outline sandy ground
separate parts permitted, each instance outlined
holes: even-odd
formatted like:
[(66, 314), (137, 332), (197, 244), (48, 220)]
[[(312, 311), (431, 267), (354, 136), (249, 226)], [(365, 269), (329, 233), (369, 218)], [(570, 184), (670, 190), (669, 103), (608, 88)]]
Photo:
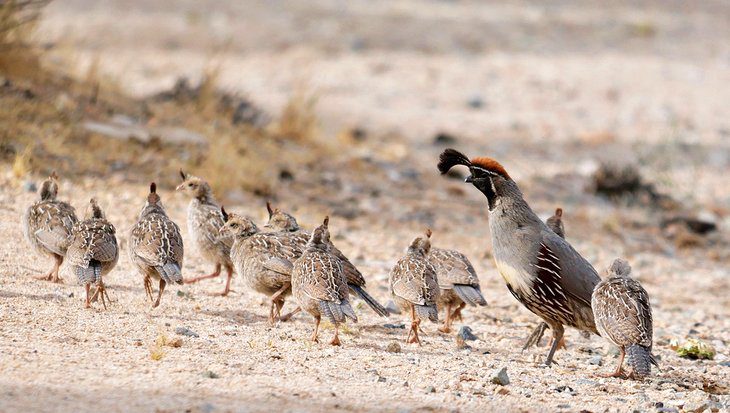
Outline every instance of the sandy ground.
[[(82, 212), (89, 197), (97, 197), (115, 225), (123, 248), (121, 261), (106, 281), (114, 304), (108, 311), (82, 309), (82, 290), (67, 273), (63, 286), (31, 279), (49, 264), (32, 255), (21, 236), (20, 214), (37, 197), (1, 171), (0, 206), (0, 371), (0, 411), (169, 411), (478, 410), (655, 411), (660, 407), (694, 410), (704, 406), (730, 410), (730, 328), (728, 208), (730, 197), (725, 178), (730, 170), (729, 65), (727, 4), (709, 1), (693, 11), (678, 3), (613, 4), (559, 2), (550, 8), (531, 2), (502, 5), (461, 2), (358, 2), (346, 7), (337, 2), (251, 2), (239, 7), (217, 2), (54, 1), (41, 28), (41, 39), (60, 43), (78, 58), (78, 71), (97, 56), (103, 70), (132, 92), (142, 94), (168, 87), (178, 75), (198, 75), (212, 60), (221, 64), (221, 85), (245, 92), (274, 114), (302, 82), (318, 94), (325, 134), (356, 125), (369, 131), (367, 142), (348, 149), (321, 177), (294, 169), (296, 181), (281, 186), (276, 199), (310, 228), (330, 213), (336, 243), (366, 275), (370, 292), (385, 304), (388, 272), (411, 239), (428, 226), (434, 229), (434, 245), (462, 249), (476, 265), (490, 307), (465, 311), (464, 322), (480, 337), (466, 349), (457, 349), (454, 335), (437, 334), (435, 325), (425, 325), (424, 347), (403, 344), (406, 333), (404, 317), (377, 318), (363, 305), (358, 306), (359, 323), (347, 326), (341, 349), (308, 342), (312, 319), (300, 313), (290, 323), (268, 326), (264, 300), (234, 279), (234, 292), (226, 299), (210, 295), (224, 287), (221, 279), (167, 290), (160, 308), (150, 310), (140, 279), (126, 257), (126, 237), (147, 191), (116, 176), (107, 181), (62, 182), (61, 195)], [(595, 377), (615, 365), (615, 351), (600, 337), (585, 339), (573, 330), (567, 333), (568, 348), (557, 353), (558, 367), (540, 368), (547, 346), (520, 353), (521, 344), (538, 320), (509, 295), (490, 258), (485, 201), (472, 187), (438, 176), (434, 168), (441, 146), (431, 144), (433, 134), (443, 129), (458, 136), (455, 145), (471, 156), (490, 155), (502, 161), (536, 211), (546, 218), (557, 205), (565, 208), (568, 240), (601, 271), (617, 256), (626, 257), (651, 296), (655, 323), (655, 351), (663, 368), (644, 383)], [(692, 212), (710, 216), (720, 228), (693, 248), (680, 248), (657, 228), (665, 214), (651, 206), (609, 202), (589, 193), (590, 173), (605, 158), (638, 163), (643, 176)], [(182, 226), (187, 246), (184, 272), (188, 277), (211, 270), (192, 247), (184, 225), (187, 200), (164, 187), (161, 194), (171, 216)], [(668, 343), (689, 337), (700, 338), (714, 345), (718, 354), (713, 362), (679, 359)], [(252, 197), (232, 203), (230, 208), (264, 220), (263, 200)], [(181, 348), (163, 347), (161, 360), (151, 358), (160, 336), (183, 339)], [(503, 387), (489, 382), (494, 370), (506, 367), (511, 383)], [(177, 327), (188, 327), (200, 337), (177, 336)], [(400, 354), (385, 351), (393, 341), (401, 344)], [(469, 100), (481, 100), (480, 108), (469, 107)]]

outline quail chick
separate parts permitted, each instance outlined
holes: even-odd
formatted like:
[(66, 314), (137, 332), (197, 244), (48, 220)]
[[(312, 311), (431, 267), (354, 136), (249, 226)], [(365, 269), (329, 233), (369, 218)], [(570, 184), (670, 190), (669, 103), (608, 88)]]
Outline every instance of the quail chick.
[(348, 317), (356, 323), (357, 318), (349, 302), (348, 288), (341, 260), (332, 254), (328, 227), (329, 217), (326, 217), (322, 225), (313, 231), (303, 253), (294, 263), (291, 282), (293, 294), (301, 308), (313, 315), (315, 319), (315, 326), (311, 341), (317, 342), (319, 324), (322, 316), (328, 317), (335, 327), (335, 333), (330, 345), (340, 345), (339, 334), (339, 324), (345, 322)]
[(530, 207), (518, 186), (502, 165), (493, 159), (484, 157), (470, 159), (454, 149), (446, 149), (440, 156), (438, 168), (443, 175), (456, 165), (463, 165), (469, 168), (470, 174), (464, 181), (472, 184), (486, 197), (489, 214), (489, 226), (495, 263), (511, 294), (529, 310), (544, 320), (552, 330), (553, 341), (545, 362), (546, 366), (551, 364), (557, 347), (563, 336), (565, 326), (573, 327), (581, 331), (597, 334), (590, 303), (592, 291), (600, 279), (593, 266), (567, 242), (543, 223)]
[(238, 274), (240, 274), (247, 286), (256, 291), (270, 297), (271, 303), (268, 322), (273, 323), (277, 320), (285, 321), (300, 309), (281, 317), (281, 310), (285, 302), (285, 298), (291, 294), (291, 274), (293, 267), (293, 263), (302, 253), (302, 247), (290, 234), (278, 233), (262, 233), (250, 218), (234, 213), (227, 213), (224, 208), (220, 208), (226, 224), (219, 230), (223, 236), (232, 236), (234, 240), (231, 252), (231, 258)]
[(565, 234), (564, 225), (562, 221), (562, 216), (563, 212), (562, 208), (557, 208), (553, 216), (549, 217), (546, 221), (546, 225), (556, 234), (565, 240)]
[(138, 220), (131, 231), (129, 245), (130, 258), (144, 278), (145, 291), (152, 301), (152, 278), (159, 279), (159, 289), (157, 298), (153, 303), (152, 308), (159, 306), (161, 297), (166, 285), (170, 283), (183, 284), (182, 269), (184, 249), (179, 227), (167, 215), (156, 190), (156, 185), (154, 181), (150, 186), (150, 191), (145, 204), (139, 215)]
[(72, 227), (78, 221), (73, 207), (65, 202), (57, 200), (58, 188), (58, 177), (54, 171), (42, 184), (39, 191), (40, 199), (28, 208), (23, 217), (23, 223), (24, 235), (35, 251), (39, 254), (54, 260), (54, 266), (49, 272), (36, 278), (57, 283), (62, 282), (59, 273), (59, 269), (64, 260), (71, 237)]
[[(95, 199), (91, 198), (83, 221), (75, 223), (72, 230), (72, 240), (67, 252), (67, 260), (78, 280), (79, 284), (85, 286), (85, 308), (91, 308), (91, 301), (95, 300), (98, 295), (105, 309), (107, 308), (106, 302), (108, 298), (102, 277), (109, 273), (114, 267), (118, 260), (118, 245), (115, 233), (115, 227), (108, 221)], [(95, 292), (90, 298), (90, 288), (93, 283), (95, 287)]]
[(631, 278), (631, 268), (627, 261), (617, 258), (608, 269), (608, 278), (598, 283), (593, 293), (591, 301), (597, 328), (602, 336), (620, 348), (620, 357), (616, 370), (604, 377), (621, 377), (623, 372), (622, 367), (624, 357), (628, 354), (628, 363), (631, 369), (628, 375), (632, 378), (642, 379), (650, 374), (652, 364), (658, 367), (658, 363), (652, 354), (652, 346), (653, 326), (650, 302), (647, 292), (635, 279)]
[[(461, 311), (468, 304), (474, 306), (486, 306), (487, 303), (481, 292), (478, 277), (471, 263), (465, 255), (455, 250), (432, 248), (428, 256), (428, 260), (435, 269), (440, 289), (440, 293), (438, 303), (439, 307), (444, 308), (446, 317), (444, 324), (439, 330), (445, 333), (450, 333), (452, 321), (457, 318), (461, 320)], [(453, 312), (452, 307), (456, 307)]]
[(389, 275), (390, 289), (395, 302), (404, 311), (410, 312), (412, 323), (406, 342), (421, 344), (418, 333), (420, 323), (423, 317), (433, 322), (438, 322), (437, 304), (439, 297), (439, 285), (435, 269), (428, 260), (428, 256), (431, 247), (430, 242), (431, 230), (428, 229), (424, 238), (420, 237), (414, 239), (408, 248), (405, 256), (399, 259)]
[[(331, 245), (330, 250), (332, 254), (342, 261), (344, 271), (350, 291), (365, 301), (372, 310), (377, 314), (383, 317), (388, 317), (388, 311), (365, 290), (366, 282), (362, 274), (337, 247), (330, 242)], [(267, 202), (267, 207), (269, 214), (269, 220), (265, 227), (273, 231), (291, 233), (294, 240), (300, 244), (303, 249), (310, 237), (309, 232), (302, 230), (294, 217), (278, 208), (272, 208), (271, 204)]]
[(216, 266), (214, 271), (210, 274), (186, 280), (185, 283), (194, 283), (205, 279), (218, 277), (223, 266), (227, 273), (226, 285), (220, 295), (225, 296), (230, 292), (230, 285), (233, 272), (233, 265), (229, 255), (233, 242), (233, 237), (221, 237), (220, 230), (224, 223), (220, 207), (214, 198), (209, 184), (200, 178), (184, 173), (181, 169), (180, 174), (183, 181), (176, 189), (190, 195), (192, 199), (188, 207), (187, 225), (196, 245), (204, 258)]

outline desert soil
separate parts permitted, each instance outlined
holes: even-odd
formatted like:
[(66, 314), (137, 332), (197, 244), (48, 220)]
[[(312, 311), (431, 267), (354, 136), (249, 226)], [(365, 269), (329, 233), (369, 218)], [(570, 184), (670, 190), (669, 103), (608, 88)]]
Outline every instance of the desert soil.
[[(266, 301), (234, 278), (233, 293), (224, 298), (212, 295), (223, 288), (222, 278), (168, 289), (159, 308), (150, 310), (140, 278), (127, 259), (126, 239), (148, 189), (125, 181), (123, 174), (62, 183), (60, 194), (82, 213), (89, 197), (96, 196), (117, 228), (122, 250), (120, 262), (106, 280), (113, 303), (109, 310), (82, 308), (83, 291), (68, 272), (60, 286), (31, 278), (51, 265), (31, 253), (22, 235), (20, 216), (37, 197), (5, 169), (0, 177), (0, 411), (418, 411), (537, 410), (598, 411), (730, 409), (730, 235), (730, 195), (726, 178), (730, 168), (730, 87), (730, 6), (721, 2), (705, 2), (690, 11), (684, 2), (615, 2), (498, 3), (468, 2), (252, 2), (236, 6), (222, 1), (172, 2), (67, 0), (52, 3), (39, 30), (41, 40), (56, 43), (56, 64), (73, 52), (77, 74), (92, 60), (131, 93), (142, 95), (169, 87), (179, 75), (198, 76), (212, 62), (221, 66), (221, 86), (243, 92), (273, 115), (299, 86), (316, 91), (325, 138), (351, 126), (366, 129), (368, 138), (328, 160), (330, 171), (316, 176), (292, 164), (295, 179), (277, 188), (276, 201), (310, 229), (329, 213), (335, 242), (366, 275), (369, 290), (380, 302), (388, 302), (387, 273), (413, 237), (432, 227), (436, 246), (460, 249), (470, 257), (479, 274), (489, 307), (465, 310), (464, 321), (479, 338), (459, 350), (454, 335), (438, 333), (434, 324), (424, 324), (423, 347), (405, 344), (407, 317), (377, 318), (363, 303), (357, 306), (360, 321), (345, 328), (339, 349), (325, 344), (334, 330), (325, 325), (321, 344), (310, 344), (311, 316), (299, 313), (290, 322), (268, 325)], [(653, 300), (655, 352), (662, 368), (643, 383), (596, 376), (613, 368), (617, 352), (601, 337), (584, 338), (571, 329), (553, 367), (541, 368), (548, 344), (521, 353), (522, 343), (539, 320), (510, 296), (491, 259), (485, 199), (473, 188), (457, 180), (439, 177), (434, 165), (443, 146), (432, 141), (440, 130), (456, 137), (452, 145), (472, 156), (488, 155), (501, 160), (537, 213), (546, 218), (556, 206), (564, 207), (567, 238), (600, 272), (617, 256), (628, 259)], [(644, 180), (674, 199), (682, 211), (714, 221), (719, 230), (706, 236), (673, 233), (658, 228), (669, 213), (648, 202), (610, 201), (591, 193), (591, 173), (605, 161), (637, 164)], [(186, 244), (184, 274), (189, 277), (212, 270), (193, 247), (185, 225), (187, 199), (166, 187), (160, 191), (170, 216), (182, 226)], [(718, 353), (713, 361), (680, 359), (669, 344), (692, 337), (711, 343)], [(230, 210), (246, 213), (264, 222), (264, 198), (219, 195)], [(505, 367), (511, 383), (503, 387), (491, 382), (493, 373)], [(190, 328), (198, 337), (176, 335), (177, 327)], [(180, 348), (156, 344), (181, 338)], [(385, 351), (393, 343), (400, 343), (400, 353)]]

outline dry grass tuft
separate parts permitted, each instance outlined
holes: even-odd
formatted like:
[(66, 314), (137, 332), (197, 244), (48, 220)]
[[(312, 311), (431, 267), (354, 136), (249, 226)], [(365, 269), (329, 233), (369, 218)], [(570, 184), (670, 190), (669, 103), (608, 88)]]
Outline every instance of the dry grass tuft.
[(16, 154), (12, 167), (13, 175), (16, 179), (20, 179), (27, 176), (31, 171), (31, 164), (32, 146), (28, 144), (22, 152)]
[(284, 107), (280, 119), (278, 123), (277, 132), (282, 138), (302, 142), (312, 142), (317, 138), (320, 132), (320, 124), (319, 119), (316, 113), (317, 96), (312, 93), (308, 93), (304, 90), (300, 90), (293, 95)]
[(43, 76), (38, 53), (31, 40), (32, 35), (43, 8), (48, 4), (51, 0), (0, 0), (0, 71), (3, 75), (15, 78), (38, 79)]

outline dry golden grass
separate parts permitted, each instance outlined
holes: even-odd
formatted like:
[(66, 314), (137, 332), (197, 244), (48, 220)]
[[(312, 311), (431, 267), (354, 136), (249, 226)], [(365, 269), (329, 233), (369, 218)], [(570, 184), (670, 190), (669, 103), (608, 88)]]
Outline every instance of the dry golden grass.
[(320, 123), (316, 112), (317, 96), (312, 93), (308, 93), (305, 89), (301, 89), (292, 96), (284, 107), (277, 126), (277, 134), (287, 139), (302, 142), (311, 142), (319, 136), (320, 130)]
[(48, 4), (50, 0), (11, 0), (7, 1), (0, 1), (0, 74), (13, 78), (39, 79), (44, 77), (40, 63), (39, 54), (31, 40), (34, 29), (43, 7)]

